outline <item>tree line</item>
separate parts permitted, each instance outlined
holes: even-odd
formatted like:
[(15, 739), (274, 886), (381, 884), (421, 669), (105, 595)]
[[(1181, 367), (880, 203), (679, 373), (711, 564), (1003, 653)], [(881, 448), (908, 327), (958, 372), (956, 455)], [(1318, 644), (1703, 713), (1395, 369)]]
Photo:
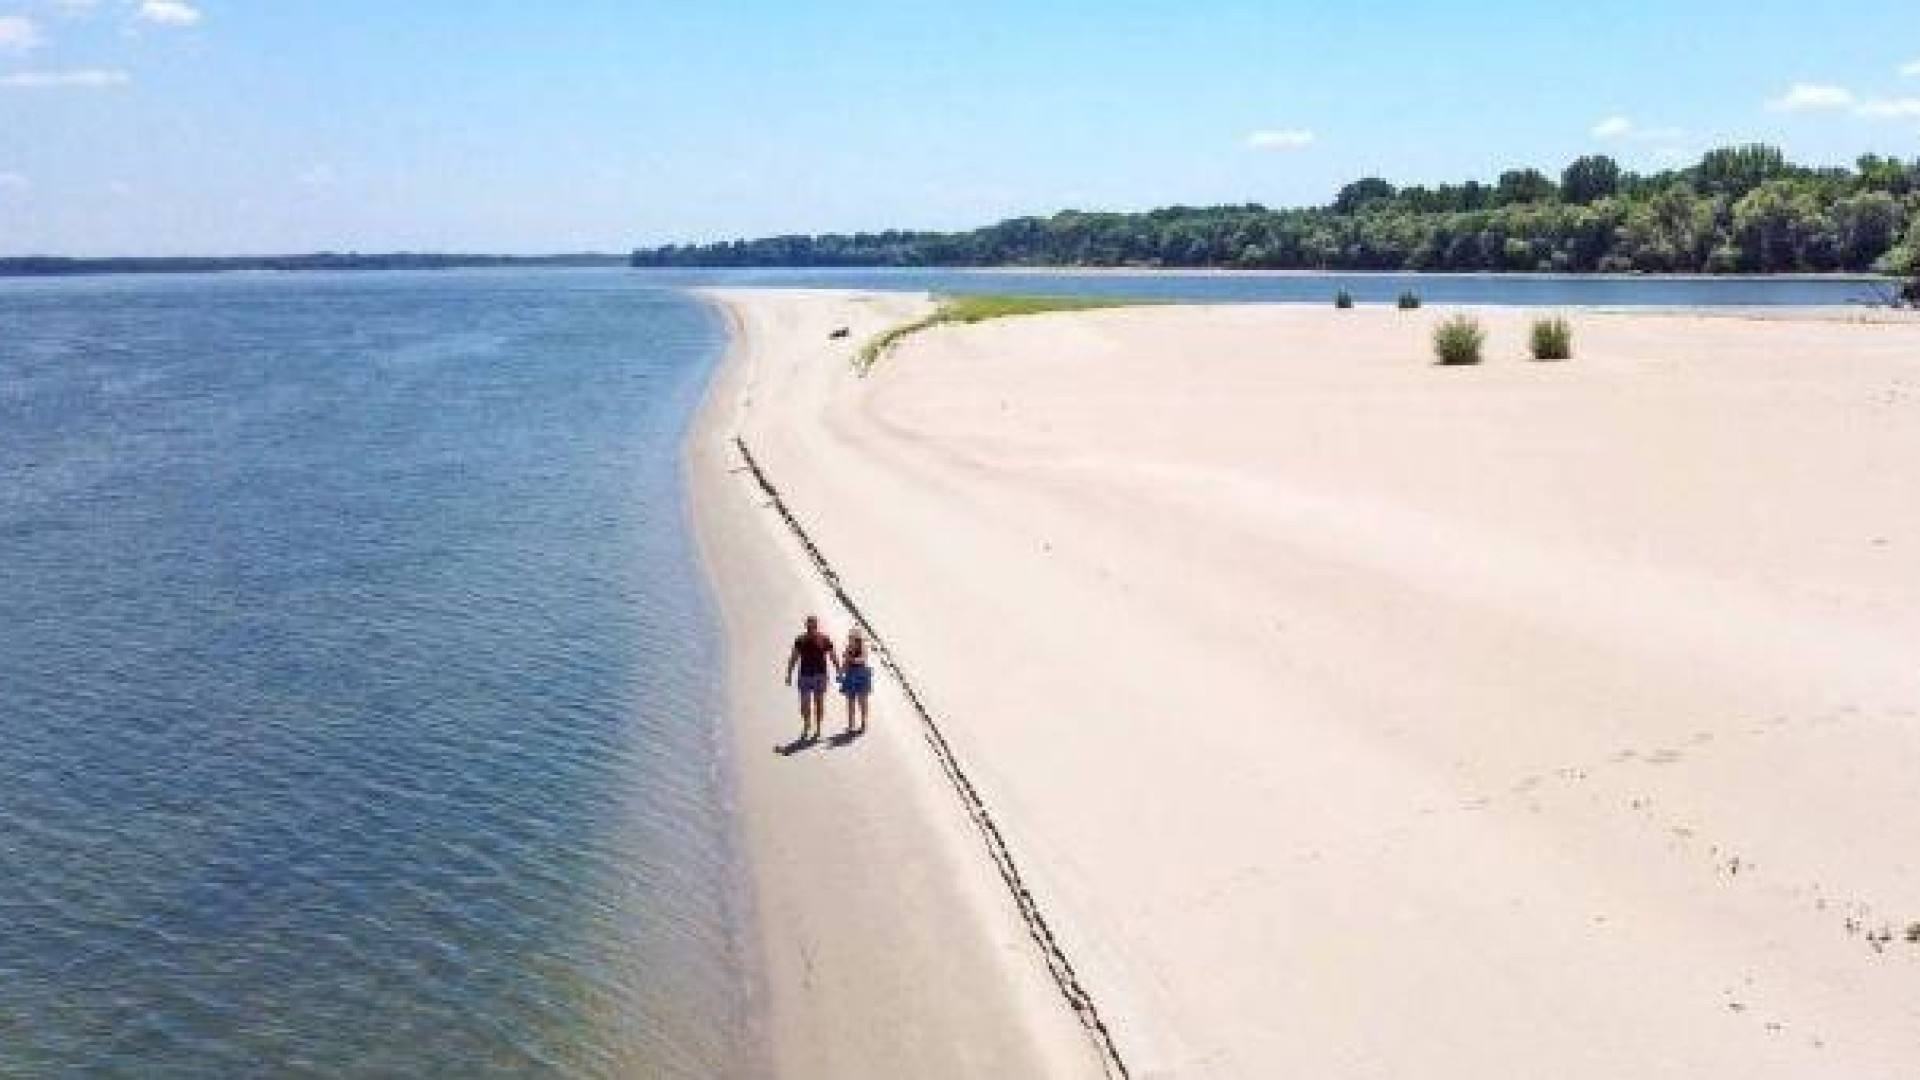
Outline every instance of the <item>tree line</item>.
[(1604, 154), (1579, 157), (1554, 177), (1532, 168), (1506, 171), (1494, 181), (1400, 187), (1374, 176), (1348, 183), (1327, 206), (1273, 209), (1257, 204), (1165, 208), (1142, 213), (1061, 212), (1048, 217), (1021, 217), (965, 232), (896, 231), (775, 237), (638, 249), (630, 257), (633, 266), (1075, 266), (1475, 272), (1658, 273), (1920, 272), (1920, 162), (1866, 154), (1851, 168), (1808, 168), (1791, 163), (1778, 148), (1756, 144), (1712, 150), (1691, 166), (1644, 175), (1628, 171)]

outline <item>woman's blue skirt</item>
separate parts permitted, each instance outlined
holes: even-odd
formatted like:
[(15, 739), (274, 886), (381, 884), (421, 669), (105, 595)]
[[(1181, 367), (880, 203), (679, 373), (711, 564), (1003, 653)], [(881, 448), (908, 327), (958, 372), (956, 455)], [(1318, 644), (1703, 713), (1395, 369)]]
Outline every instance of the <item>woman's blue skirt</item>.
[(872, 672), (866, 664), (844, 669), (839, 677), (839, 687), (842, 694), (849, 697), (865, 696), (871, 692), (872, 684)]

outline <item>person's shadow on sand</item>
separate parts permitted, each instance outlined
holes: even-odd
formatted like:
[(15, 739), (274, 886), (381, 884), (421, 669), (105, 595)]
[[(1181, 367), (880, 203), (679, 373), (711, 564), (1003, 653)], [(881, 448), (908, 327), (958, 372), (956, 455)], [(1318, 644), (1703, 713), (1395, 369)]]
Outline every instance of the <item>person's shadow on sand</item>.
[(773, 749), (775, 753), (784, 756), (790, 756), (816, 745), (820, 740), (815, 736), (800, 736), (788, 743), (780, 745), (776, 745)]
[[(822, 740), (816, 736), (801, 736), (787, 743), (774, 746), (773, 750), (777, 755), (789, 757), (820, 744)], [(843, 748), (851, 745), (864, 735), (864, 731), (840, 732), (824, 740), (827, 745), (836, 748)]]

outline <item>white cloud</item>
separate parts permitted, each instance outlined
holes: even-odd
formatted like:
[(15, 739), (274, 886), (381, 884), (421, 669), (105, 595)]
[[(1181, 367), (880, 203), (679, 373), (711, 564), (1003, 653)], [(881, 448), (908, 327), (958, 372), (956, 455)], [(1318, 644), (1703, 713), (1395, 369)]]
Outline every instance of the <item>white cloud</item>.
[(302, 186), (315, 189), (329, 187), (335, 182), (336, 175), (333, 169), (328, 165), (322, 163), (311, 166), (296, 177), (297, 182)]
[(1610, 140), (1628, 140), (1652, 143), (1669, 143), (1684, 137), (1684, 131), (1676, 127), (1645, 128), (1628, 117), (1615, 115), (1605, 118), (1595, 123), (1589, 133), (1597, 139)]
[(125, 85), (131, 80), (124, 71), (100, 69), (81, 69), (61, 71), (18, 72), (0, 76), (0, 87), (23, 89), (98, 89)]
[(200, 10), (184, 0), (142, 0), (137, 10), (137, 18), (154, 23), (175, 26), (191, 26), (201, 21), (202, 15)]
[(0, 191), (23, 189), (29, 186), (29, 180), (24, 174), (15, 171), (0, 170)]
[(1904, 76), (1911, 77), (1920, 77), (1920, 59), (1916, 59), (1903, 65), (1899, 69), (1899, 73)]
[(28, 16), (9, 15), (0, 17), (0, 52), (19, 53), (28, 51), (37, 47), (43, 42), (37, 23)]
[(1855, 109), (1856, 113), (1863, 116), (1879, 118), (1920, 118), (1920, 98), (1875, 98), (1861, 101)]
[[(1769, 110), (1785, 112), (1821, 110), (1826, 111), (1841, 111), (1852, 116), (1875, 119), (1895, 119), (1920, 118), (1920, 97), (1861, 97), (1845, 87), (1800, 83), (1792, 86), (1784, 95), (1767, 103)], [(1920, 61), (1916, 61), (1910, 68), (1920, 71)]]
[(1847, 108), (1855, 103), (1855, 96), (1849, 89), (1836, 86), (1802, 83), (1796, 83), (1786, 93), (1768, 103), (1767, 108), (1776, 111), (1798, 111), (1814, 109)]
[(1304, 129), (1259, 130), (1250, 134), (1244, 140), (1245, 147), (1258, 150), (1294, 150), (1304, 148), (1316, 142), (1316, 135), (1313, 131)]

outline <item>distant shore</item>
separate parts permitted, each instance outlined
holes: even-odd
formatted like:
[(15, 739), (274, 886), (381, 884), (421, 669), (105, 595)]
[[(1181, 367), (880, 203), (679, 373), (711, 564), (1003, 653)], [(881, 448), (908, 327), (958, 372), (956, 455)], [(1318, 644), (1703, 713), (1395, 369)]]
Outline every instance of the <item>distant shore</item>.
[(127, 274), (175, 274), (473, 268), (497, 266), (513, 267), (625, 266), (627, 257), (594, 253), (580, 253), (526, 256), (506, 255), (419, 253), (317, 253), (259, 256), (157, 256), (117, 257), (0, 256), (0, 277), (54, 277)]
[[(1223, 278), (1486, 279), (1562, 281), (1795, 281), (1891, 284), (1899, 280), (1885, 275), (1852, 272), (1751, 274), (1439, 271), (1256, 269), (1213, 267), (1027, 265), (967, 266), (836, 266), (832, 265), (716, 266), (653, 266), (634, 268), (639, 272), (715, 273), (789, 270), (798, 272), (949, 273), (985, 276), (1008, 275), (1043, 275), (1087, 277), (1219, 277)], [(358, 254), (312, 253), (268, 256), (170, 256), (144, 257), (0, 256), (0, 278), (111, 275), (340, 271), (506, 267), (627, 267), (628, 256), (599, 253), (567, 253), (547, 255), (396, 253)]]
[[(838, 631), (847, 621), (727, 442), (740, 433), (931, 704), (1135, 1075), (1900, 1077), (1920, 1062), (1908, 1004), (1920, 997), (1920, 873), (1901, 855), (1920, 842), (1920, 679), (1910, 649), (1920, 637), (1920, 322), (1786, 312), (1765, 320), (1586, 311), (1574, 317), (1575, 359), (1547, 365), (1524, 359), (1528, 310), (1166, 305), (1013, 318), (916, 334), (861, 380), (847, 364), (859, 341), (927, 310), (910, 294), (721, 290), (737, 339), (691, 446), (696, 521), (728, 622), (731, 733), (741, 756), (743, 816), (761, 899), (776, 1059), (797, 1075), (1094, 1075), (1085, 1037), (1047, 981), (983, 852), (897, 695), (879, 701), (873, 735), (850, 747), (771, 755), (795, 722), (776, 673), (791, 621), (815, 609)], [(1436, 319), (1464, 310), (1490, 330), (1489, 360), (1479, 368), (1435, 368), (1426, 339)]]

